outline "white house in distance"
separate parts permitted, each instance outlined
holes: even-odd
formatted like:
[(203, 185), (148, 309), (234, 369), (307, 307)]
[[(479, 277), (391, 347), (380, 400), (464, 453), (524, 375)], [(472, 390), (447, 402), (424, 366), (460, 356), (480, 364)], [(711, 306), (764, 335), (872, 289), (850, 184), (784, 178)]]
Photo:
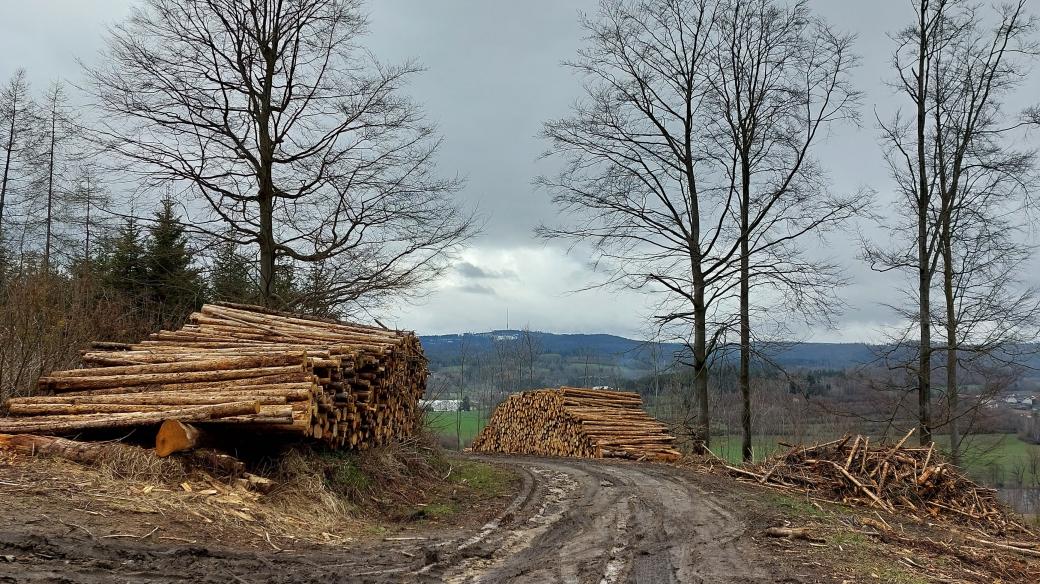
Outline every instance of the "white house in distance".
[(420, 400), (420, 408), (427, 411), (440, 412), (452, 412), (459, 411), (461, 407), (461, 400), (455, 399), (439, 399), (435, 400)]

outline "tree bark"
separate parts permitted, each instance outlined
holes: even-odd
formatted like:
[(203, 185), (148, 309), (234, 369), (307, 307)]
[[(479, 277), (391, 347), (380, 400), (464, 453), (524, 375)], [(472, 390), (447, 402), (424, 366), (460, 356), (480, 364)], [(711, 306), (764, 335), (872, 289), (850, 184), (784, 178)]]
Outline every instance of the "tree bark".
[(23, 419), (11, 418), (0, 419), (0, 433), (70, 433), (88, 429), (115, 428), (158, 424), (168, 419), (178, 419), (186, 421), (202, 421), (227, 416), (255, 414), (260, 413), (260, 404), (254, 400), (233, 403), (187, 407), (177, 410), (138, 413), (37, 417)]
[(80, 442), (52, 436), (44, 436), (29, 434), (0, 434), (0, 450), (12, 451), (31, 456), (46, 455), (58, 457), (84, 464), (92, 464), (96, 463), (107, 455), (119, 450), (139, 450), (135, 447), (116, 443)]
[(740, 289), (739, 294), (740, 346), (739, 383), (742, 405), (741, 417), (742, 439), (742, 459), (747, 462), (753, 459), (751, 417), (750, 359), (751, 353), (750, 327), (749, 244), (750, 231), (749, 226), (750, 198), (750, 163), (744, 155), (741, 160), (742, 172), (742, 186), (740, 212)]
[(706, 308), (704, 300), (703, 277), (699, 275), (699, 263), (695, 272), (699, 277), (701, 283), (699, 286), (695, 276), (694, 309), (695, 317), (694, 352), (695, 394), (698, 409), (696, 426), (694, 430), (693, 443), (694, 451), (701, 454), (710, 447), (710, 410), (708, 388), (709, 373), (708, 368), (706, 338)]
[(928, 243), (929, 211), (929, 183), (926, 165), (927, 153), (926, 119), (927, 113), (927, 55), (930, 48), (927, 18), (927, 2), (921, 2), (919, 9), (919, 35), (917, 82), (917, 131), (918, 199), (917, 204), (919, 281), (918, 279), (920, 340), (917, 377), (918, 381), (919, 435), (920, 445), (927, 445), (932, 442), (931, 429), (932, 424), (931, 407), (931, 335), (930, 292), (932, 271)]
[(45, 248), (43, 260), (44, 271), (49, 272), (50, 267), (53, 221), (53, 213), (55, 162), (57, 113), (58, 101), (59, 97), (56, 91), (53, 98), (50, 124), (51, 128), (48, 167), (48, 176), (47, 199)]
[(942, 239), (944, 262), (944, 274), (943, 281), (946, 309), (946, 386), (950, 440), (950, 455), (952, 463), (956, 466), (960, 466), (960, 434), (957, 416), (959, 407), (959, 391), (957, 383), (957, 371), (959, 363), (958, 352), (958, 328), (956, 304), (954, 288), (955, 284), (954, 279), (952, 239), (951, 226), (952, 210), (944, 214), (942, 222)]
[(12, 114), (9, 123), (9, 136), (7, 141), (3, 174), (0, 180), (0, 243), (3, 243), (3, 218), (5, 206), (7, 190), (9, 182), (9, 175), (15, 142), (16, 130), (16, 122), (18, 110), (17, 93), (13, 91)]

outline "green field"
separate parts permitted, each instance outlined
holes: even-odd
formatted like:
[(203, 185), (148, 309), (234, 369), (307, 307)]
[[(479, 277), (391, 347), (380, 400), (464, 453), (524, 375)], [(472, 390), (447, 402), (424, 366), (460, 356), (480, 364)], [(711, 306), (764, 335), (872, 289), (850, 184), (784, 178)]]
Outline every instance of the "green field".
[[(1040, 445), (1026, 443), (1011, 434), (983, 434), (971, 436), (966, 442), (963, 460), (968, 474), (974, 479), (982, 483), (1001, 486), (1017, 484), (1020, 477), (1028, 485), (1040, 480)], [(427, 412), (425, 426), (451, 444), (457, 433), (457, 423), (461, 423), (461, 437), (463, 447), (468, 446), (485, 422), (478, 411), (463, 412)], [(739, 463), (741, 459), (741, 437), (737, 435), (721, 435), (712, 437), (711, 451), (731, 463)], [(793, 442), (790, 437), (775, 435), (754, 436), (753, 446), (756, 462), (785, 449), (778, 442)], [(936, 434), (935, 439), (941, 448), (948, 444), (948, 436)], [(912, 443), (916, 444), (916, 438), (911, 438)], [(828, 438), (820, 438), (821, 443)]]
[(464, 411), (460, 412), (427, 412), (425, 420), (427, 428), (436, 434), (453, 438), (456, 436), (461, 423), (461, 436), (463, 447), (467, 446), (477, 434), (483, 422), (478, 411)]

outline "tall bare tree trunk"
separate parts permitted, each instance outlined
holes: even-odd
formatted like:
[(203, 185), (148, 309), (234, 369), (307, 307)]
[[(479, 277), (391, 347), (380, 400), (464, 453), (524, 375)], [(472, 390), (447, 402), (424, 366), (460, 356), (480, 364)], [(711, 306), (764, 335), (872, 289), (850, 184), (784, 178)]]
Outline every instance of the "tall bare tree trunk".
[(9, 122), (9, 135), (6, 147), (6, 153), (2, 179), (0, 179), (0, 243), (3, 243), (3, 217), (7, 191), (9, 182), (9, 176), (12, 159), (13, 151), (15, 144), (17, 109), (17, 100), (12, 104), (12, 115)]
[(274, 284), (276, 265), (276, 249), (273, 220), (275, 189), (273, 172), (275, 148), (270, 130), (270, 125), (272, 114), (272, 87), (276, 66), (277, 47), (268, 45), (265, 39), (261, 39), (261, 52), (266, 62), (265, 76), (262, 85), (257, 114), (259, 162), (259, 191), (260, 229), (258, 233), (260, 256), (261, 295), (264, 306), (275, 307), (277, 303), (275, 296)]
[(957, 381), (958, 357), (958, 326), (954, 287), (953, 253), (952, 248), (950, 218), (948, 213), (942, 222), (943, 238), (944, 274), (944, 288), (946, 308), (946, 348), (947, 358), (946, 389), (949, 421), (950, 445), (950, 451), (951, 459), (954, 465), (960, 465), (960, 433), (958, 423), (959, 395)]
[(58, 98), (57, 94), (55, 94), (51, 112), (50, 129), (50, 145), (49, 150), (48, 173), (47, 201), (45, 247), (43, 262), (44, 271), (49, 273), (52, 245), (53, 217), (54, 189), (55, 161)]
[(929, 221), (929, 183), (926, 166), (927, 148), (926, 140), (927, 90), (927, 54), (930, 47), (927, 18), (928, 3), (923, 1), (920, 5), (919, 37), (917, 79), (917, 126), (918, 202), (917, 206), (919, 279), (918, 283), (920, 340), (918, 368), (919, 438), (921, 445), (932, 443), (931, 428), (931, 334), (930, 293), (932, 269), (930, 260), (928, 231)]
[(710, 411), (708, 395), (708, 376), (706, 320), (707, 312), (704, 297), (703, 277), (700, 273), (699, 263), (695, 263), (694, 274), (694, 345), (693, 349), (695, 378), (694, 383), (694, 392), (697, 403), (697, 424), (694, 439), (694, 451), (700, 453), (710, 446)]
[(750, 289), (749, 246), (750, 228), (749, 224), (750, 194), (750, 163), (745, 157), (742, 161), (742, 186), (740, 210), (740, 297), (739, 302), (740, 344), (739, 385), (742, 404), (741, 421), (742, 435), (742, 460), (751, 461), (753, 456), (751, 420), (750, 369), (751, 344), (750, 337)]

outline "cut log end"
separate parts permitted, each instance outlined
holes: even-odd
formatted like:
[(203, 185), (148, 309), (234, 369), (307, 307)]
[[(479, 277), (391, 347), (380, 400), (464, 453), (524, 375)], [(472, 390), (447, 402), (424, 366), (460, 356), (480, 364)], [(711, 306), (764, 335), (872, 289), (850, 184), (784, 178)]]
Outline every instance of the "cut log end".
[(183, 423), (177, 420), (165, 420), (157, 433), (155, 450), (158, 457), (167, 457), (174, 453), (192, 449), (199, 444), (202, 432), (197, 428), (191, 425)]

